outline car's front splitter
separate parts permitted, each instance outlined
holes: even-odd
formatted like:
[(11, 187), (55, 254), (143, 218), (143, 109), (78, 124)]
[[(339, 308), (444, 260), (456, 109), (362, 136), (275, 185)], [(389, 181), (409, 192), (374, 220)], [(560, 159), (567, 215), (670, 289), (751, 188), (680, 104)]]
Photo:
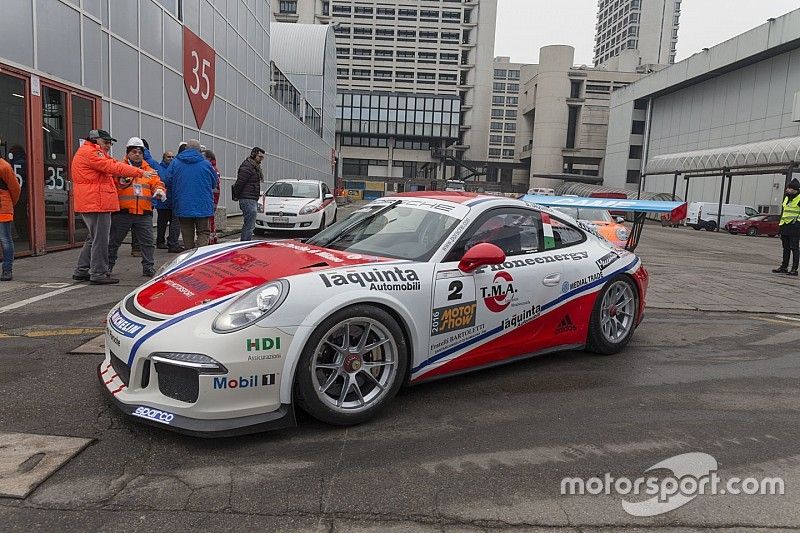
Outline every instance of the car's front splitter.
[(100, 386), (112, 401), (115, 406), (127, 416), (134, 418), (139, 422), (179, 433), (198, 437), (209, 438), (227, 437), (250, 434), (296, 426), (295, 412), (292, 404), (281, 404), (279, 408), (271, 412), (260, 414), (239, 417), (219, 419), (199, 419), (187, 417), (154, 407), (123, 402), (106, 386), (101, 363), (97, 371)]

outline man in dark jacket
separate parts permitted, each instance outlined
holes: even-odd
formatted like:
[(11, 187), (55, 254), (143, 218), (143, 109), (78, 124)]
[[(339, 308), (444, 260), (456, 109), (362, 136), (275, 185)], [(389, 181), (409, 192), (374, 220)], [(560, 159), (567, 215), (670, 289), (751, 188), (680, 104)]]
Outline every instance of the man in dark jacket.
[[(783, 204), (781, 218), (779, 224), (779, 233), (781, 237), (783, 249), (783, 256), (781, 265), (778, 269), (774, 269), (773, 272), (787, 274), (791, 276), (798, 276), (798, 265), (800, 261), (800, 223), (797, 218), (800, 218), (800, 182), (795, 178), (790, 181), (786, 189)], [(790, 254), (792, 258), (792, 269), (788, 270)]]
[(233, 196), (239, 199), (239, 205), (243, 215), (243, 224), (240, 241), (248, 241), (252, 240), (256, 220), (257, 204), (261, 194), (261, 184), (264, 179), (261, 164), (265, 156), (265, 151), (258, 147), (253, 147), (250, 156), (239, 167), (236, 181), (233, 187)]
[(211, 165), (200, 152), (200, 142), (193, 139), (188, 141), (186, 149), (177, 155), (166, 171), (164, 180), (173, 202), (173, 209), (179, 220), (185, 248), (189, 249), (208, 245), (210, 232), (209, 219), (214, 214), (213, 191), (216, 184), (216, 175)]

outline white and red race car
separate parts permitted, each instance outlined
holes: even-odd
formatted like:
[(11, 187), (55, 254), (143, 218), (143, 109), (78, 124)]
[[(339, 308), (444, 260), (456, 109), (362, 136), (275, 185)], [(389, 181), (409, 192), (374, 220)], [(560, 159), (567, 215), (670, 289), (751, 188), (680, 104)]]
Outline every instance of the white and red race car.
[(307, 241), (238, 242), (196, 249), (180, 255), (156, 277), (124, 298), (108, 315), (105, 361), (97, 369), (102, 385), (122, 412), (173, 430), (204, 436), (229, 435), (293, 425), (296, 406), (327, 423), (345, 425), (360, 423), (378, 414), (403, 386), (559, 350), (584, 349), (601, 354), (617, 353), (628, 343), (643, 315), (648, 275), (638, 256), (609, 244), (563, 214), (520, 200), (456, 192), (406, 193), (372, 202)]

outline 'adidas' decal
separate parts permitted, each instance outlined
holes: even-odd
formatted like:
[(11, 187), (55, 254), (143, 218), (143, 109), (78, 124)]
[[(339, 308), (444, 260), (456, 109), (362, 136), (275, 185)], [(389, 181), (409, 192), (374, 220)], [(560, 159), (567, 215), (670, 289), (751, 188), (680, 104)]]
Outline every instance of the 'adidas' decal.
[(572, 321), (570, 315), (566, 314), (560, 322), (557, 327), (555, 331), (556, 334), (561, 334), (567, 332), (571, 332), (576, 331), (576, 327)]

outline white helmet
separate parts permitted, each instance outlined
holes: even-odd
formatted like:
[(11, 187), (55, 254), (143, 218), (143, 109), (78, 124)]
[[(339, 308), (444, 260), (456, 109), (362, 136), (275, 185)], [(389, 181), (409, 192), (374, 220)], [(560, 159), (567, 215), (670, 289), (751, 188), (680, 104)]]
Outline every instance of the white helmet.
[(126, 148), (131, 147), (138, 147), (143, 149), (146, 147), (145, 146), (141, 138), (137, 137), (131, 137), (128, 141), (126, 145)]

